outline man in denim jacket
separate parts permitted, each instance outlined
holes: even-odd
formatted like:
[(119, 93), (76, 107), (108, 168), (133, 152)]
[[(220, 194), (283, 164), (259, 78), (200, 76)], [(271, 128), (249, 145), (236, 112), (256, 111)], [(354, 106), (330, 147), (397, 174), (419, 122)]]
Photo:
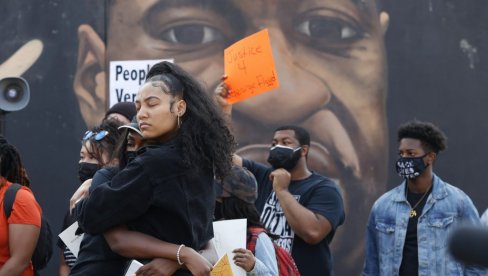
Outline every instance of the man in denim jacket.
[(366, 254), (363, 275), (466, 275), (486, 275), (486, 271), (475, 267), (467, 267), (454, 260), (447, 250), (448, 236), (452, 229), (464, 223), (479, 224), (479, 218), (478, 213), (471, 200), (463, 191), (443, 181), (433, 173), (433, 164), (437, 157), (439, 152), (446, 148), (446, 138), (443, 132), (431, 123), (412, 121), (401, 126), (398, 132), (399, 150), (399, 158), (396, 164), (396, 168), (399, 175), (405, 178), (401, 185), (387, 192), (376, 201), (371, 211), (367, 227), (366, 238)]

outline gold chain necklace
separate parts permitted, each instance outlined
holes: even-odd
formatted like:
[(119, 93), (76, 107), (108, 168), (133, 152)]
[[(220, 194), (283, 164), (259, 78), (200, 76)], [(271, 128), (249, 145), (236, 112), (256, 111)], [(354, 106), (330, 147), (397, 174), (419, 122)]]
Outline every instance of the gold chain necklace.
[[(417, 216), (417, 213), (415, 209), (423, 200), (430, 190), (432, 184), (431, 184), (426, 191), (413, 207), (411, 207), (410, 212), (410, 218), (413, 218)], [(407, 184), (405, 195), (405, 197), (407, 200), (408, 201), (407, 195), (408, 191), (408, 186)]]

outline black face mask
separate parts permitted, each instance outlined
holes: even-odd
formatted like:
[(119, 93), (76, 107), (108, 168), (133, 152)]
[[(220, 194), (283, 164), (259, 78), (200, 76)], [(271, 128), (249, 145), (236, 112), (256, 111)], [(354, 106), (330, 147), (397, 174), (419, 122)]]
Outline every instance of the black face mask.
[(297, 163), (301, 156), (301, 152), (300, 151), (301, 147), (294, 149), (290, 147), (279, 145), (271, 147), (270, 151), (269, 156), (267, 161), (271, 164), (274, 169), (282, 168), (289, 171), (295, 167)]
[(135, 151), (127, 151), (126, 153), (127, 163), (129, 163), (136, 158), (137, 155)]
[(419, 157), (401, 157), (397, 160), (396, 165), (396, 170), (399, 176), (406, 178), (412, 179), (417, 177), (421, 175), (425, 170), (425, 169), (429, 166), (424, 163), (423, 159), (427, 154), (424, 155)]
[(80, 163), (79, 164), (79, 168), (78, 175), (79, 173), (79, 178), (81, 182), (82, 183), (89, 179), (93, 178), (94, 175), (98, 169), (100, 169), (99, 165), (97, 164), (82, 162)]

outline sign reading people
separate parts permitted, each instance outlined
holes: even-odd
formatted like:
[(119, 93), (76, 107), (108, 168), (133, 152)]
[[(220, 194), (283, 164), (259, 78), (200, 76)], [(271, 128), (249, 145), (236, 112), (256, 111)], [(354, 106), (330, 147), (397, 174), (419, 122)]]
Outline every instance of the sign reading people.
[[(109, 108), (119, 102), (134, 102), (139, 89), (144, 82), (149, 69), (155, 64), (164, 60), (131, 60), (127, 61), (110, 61), (109, 98)], [(174, 60), (166, 60), (170, 62)]]
[(235, 43), (224, 50), (224, 68), (227, 78), (225, 81), (231, 91), (227, 99), (230, 104), (233, 104), (251, 97), (271, 90), (280, 87), (272, 53), (268, 30), (264, 29)]

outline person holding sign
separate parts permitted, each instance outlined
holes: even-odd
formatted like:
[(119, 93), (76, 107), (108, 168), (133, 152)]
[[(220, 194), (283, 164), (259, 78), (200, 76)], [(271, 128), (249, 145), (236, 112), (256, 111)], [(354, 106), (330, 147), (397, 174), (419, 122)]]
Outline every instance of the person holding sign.
[[(275, 130), (267, 161), (271, 164), (270, 168), (257, 162), (245, 159), (238, 155), (234, 155), (234, 164), (248, 168), (255, 176), (258, 183), (258, 198), (255, 204), (260, 213), (260, 219), (266, 229), (272, 234), (279, 236), (277, 243), (291, 253), (297, 265), (301, 275), (333, 275), (332, 258), (329, 245), (333, 238), (338, 227), (344, 223), (345, 217), (342, 194), (337, 184), (330, 179), (309, 170), (307, 163), (307, 158), (310, 147), (310, 135), (306, 130), (300, 127), (291, 125), (279, 127)], [(220, 104), (223, 111), (230, 117), (232, 106), (228, 104), (226, 98), (229, 93), (226, 85), (222, 82), (215, 91), (216, 101)]]
[[(89, 234), (100, 234), (115, 226), (126, 224), (130, 230), (151, 236), (167, 243), (165, 247), (159, 247), (159, 256), (178, 263), (180, 269), (183, 264), (188, 270), (179, 269), (174, 275), (207, 275), (213, 266), (196, 252), (204, 248), (212, 237), (212, 224), (215, 198), (213, 188), (214, 177), (223, 178), (229, 173), (232, 163), (232, 152), (234, 148), (234, 140), (217, 107), (196, 81), (178, 66), (168, 62), (162, 62), (155, 65), (150, 69), (145, 82), (138, 92), (136, 103), (138, 125), (146, 141), (146, 146), (139, 150), (136, 158), (108, 182), (101, 184), (92, 191), (89, 196), (76, 205), (76, 211), (79, 223)], [(133, 252), (134, 256), (143, 258), (147, 252)]]
[(181, 1), (113, 0), (108, 6), (106, 28), (102, 29), (102, 39), (91, 26), (83, 25), (79, 28), (80, 42), (75, 90), (80, 99), (81, 109), (88, 125), (93, 120), (99, 108), (90, 106), (81, 99), (87, 97), (98, 100), (99, 91), (109, 86), (104, 76), (115, 72), (108, 72), (107, 61), (140, 60), (163, 58), (171, 59), (205, 85), (207, 93), (212, 94), (224, 72), (224, 50), (241, 39), (267, 28), (280, 87), (235, 104), (233, 122), (234, 133), (239, 143), (238, 153), (248, 159), (266, 162), (269, 138), (276, 127), (291, 123), (308, 129), (314, 138), (311, 142), (308, 164), (314, 171), (337, 180), (343, 189), (348, 210), (356, 210), (348, 215), (348, 219), (334, 243), (335, 261), (342, 275), (357, 275), (362, 267), (364, 234), (356, 232), (358, 228), (366, 224), (369, 210), (375, 199), (386, 190), (388, 139), (386, 106), (387, 84), (386, 52), (383, 39), (390, 19), (378, 1), (306, 0), (256, 1), (221, 0)]
[[(247, 239), (248, 243), (251, 241), (253, 228), (262, 228), (262, 224), (260, 221), (260, 216), (254, 204), (257, 197), (257, 183), (254, 175), (245, 168), (233, 165), (231, 174), (222, 181), (216, 181), (216, 199), (218, 202), (217, 207), (222, 219), (247, 219), (247, 223), (248, 235)], [(235, 255), (234, 260), (235, 264), (241, 267), (250, 275), (278, 275), (277, 259), (272, 241), (265, 231), (256, 236), (254, 252), (251, 251), (249, 247), (245, 248), (239, 248), (234, 250)]]

